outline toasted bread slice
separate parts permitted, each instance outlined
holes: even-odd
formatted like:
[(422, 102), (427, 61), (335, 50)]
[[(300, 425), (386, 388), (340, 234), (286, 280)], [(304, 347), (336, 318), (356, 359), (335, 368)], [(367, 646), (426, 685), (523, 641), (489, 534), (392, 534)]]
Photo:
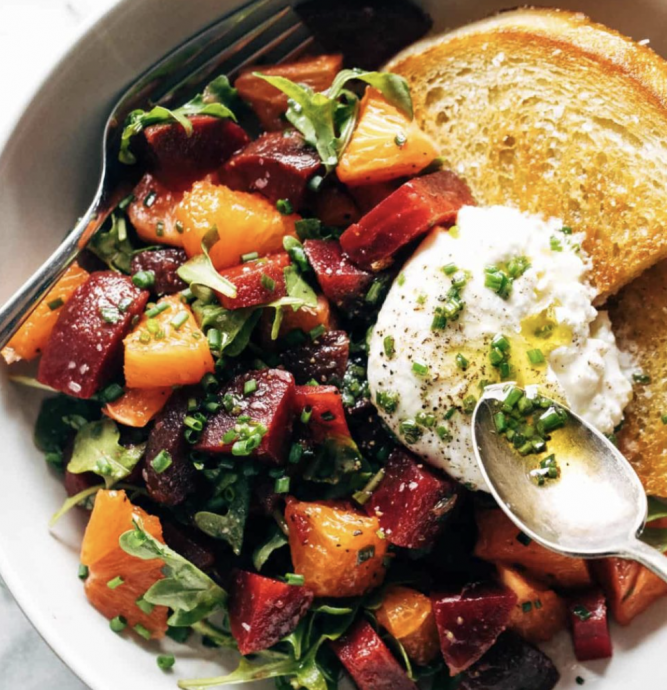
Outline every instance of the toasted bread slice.
[(619, 434), (619, 447), (626, 457), (631, 461), (649, 494), (667, 497), (667, 260), (650, 269), (620, 292), (610, 305), (610, 315), (619, 347), (634, 356), (637, 364), (647, 378), (635, 385), (635, 396), (625, 412), (625, 423)]
[(593, 260), (593, 277), (602, 301), (667, 254), (667, 205), (664, 200), (667, 179), (667, 63), (653, 51), (577, 13), (539, 9), (525, 9), (508, 12), (417, 44), (393, 59), (387, 68), (406, 77), (411, 86), (418, 123), (439, 143), (446, 165), (465, 177), (480, 204), (511, 204), (524, 210), (561, 218), (567, 226), (587, 232), (585, 246)]

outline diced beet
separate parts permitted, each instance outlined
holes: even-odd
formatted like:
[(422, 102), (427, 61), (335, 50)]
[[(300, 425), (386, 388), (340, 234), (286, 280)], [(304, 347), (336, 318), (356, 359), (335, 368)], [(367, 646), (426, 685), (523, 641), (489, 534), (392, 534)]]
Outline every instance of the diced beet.
[(307, 240), (304, 244), (304, 250), (315, 273), (320, 286), (326, 297), (338, 307), (346, 311), (355, 310), (366, 295), (374, 279), (373, 274), (354, 265), (344, 253), (339, 242), (335, 240)]
[(432, 594), (432, 600), (443, 656), (452, 676), (468, 668), (483, 656), (505, 629), (517, 600), (516, 594), (511, 590), (498, 583), (475, 583), (464, 586), (459, 592)]
[(232, 634), (236, 640), (241, 654), (246, 655), (267, 649), (292, 632), (309, 609), (313, 599), (313, 593), (304, 586), (293, 585), (245, 571), (238, 570), (234, 575), (230, 594), (229, 621)]
[[(190, 446), (186, 441), (184, 434), (186, 429), (184, 421), (187, 414), (188, 400), (188, 389), (182, 389), (175, 392), (157, 416), (149, 435), (145, 455), (143, 474), (150, 497), (158, 503), (171, 506), (179, 504), (194, 490), (196, 471), (189, 457)], [(166, 451), (171, 456), (171, 465), (161, 472), (157, 472), (152, 466), (152, 462), (161, 451)]]
[(37, 379), (42, 383), (71, 396), (79, 398), (89, 398), (117, 374), (122, 365), (123, 341), (130, 329), (133, 318), (142, 313), (149, 298), (149, 292), (135, 287), (130, 278), (111, 271), (103, 271), (92, 274), (74, 293), (61, 311), (40, 362)]
[(302, 206), (308, 182), (322, 166), (321, 160), (316, 150), (305, 142), (301, 134), (293, 130), (284, 133), (276, 132), (264, 134), (237, 153), (226, 163), (220, 174), (221, 182), (235, 190), (260, 193), (274, 203), (282, 199), (288, 200), (296, 212)]
[(99, 476), (92, 472), (73, 473), (66, 469), (64, 476), (64, 485), (68, 496), (72, 497), (90, 488), (101, 481)]
[[(284, 461), (291, 432), (294, 409), (295, 383), (291, 373), (276, 369), (250, 372), (234, 379), (221, 391), (220, 396), (223, 405), (217, 413), (210, 417), (196, 449), (212, 453), (231, 453), (235, 440), (224, 441), (223, 437), (237, 426), (247, 424), (250, 431), (257, 423), (267, 428), (259, 446), (251, 452), (252, 456), (274, 464), (280, 464)], [(243, 395), (246, 383), (252, 380), (256, 381), (256, 389), (247, 395)], [(249, 422), (240, 423), (238, 417), (245, 416), (250, 418)]]
[(237, 151), (249, 143), (249, 138), (243, 129), (231, 120), (204, 115), (197, 115), (189, 118), (192, 128), (192, 134), (188, 134), (181, 124), (177, 123), (151, 125), (144, 130), (144, 146), (147, 150), (147, 163), (166, 185), (177, 187), (184, 187), (220, 167)]
[(322, 186), (318, 191), (313, 201), (314, 205), (314, 215), (326, 226), (341, 228), (345, 228), (359, 220), (362, 215), (358, 206), (348, 190), (341, 185), (332, 184), (331, 179), (329, 184)]
[(346, 371), (349, 355), (349, 337), (345, 331), (334, 330), (325, 332), (314, 341), (308, 338), (303, 344), (291, 347), (281, 355), (282, 363), (295, 377), (296, 384), (303, 385), (312, 380), (322, 384), (330, 383), (334, 380), (342, 381)]
[(500, 635), (497, 641), (483, 657), (463, 673), (459, 690), (552, 690), (558, 683), (560, 675), (550, 658), (534, 646), (512, 631), (506, 631)]
[(237, 295), (234, 299), (218, 293), (218, 296), (223, 306), (229, 310), (256, 306), (272, 302), (286, 295), (286, 287), (284, 269), (291, 264), (289, 256), (286, 252), (280, 252), (237, 266), (221, 271), (221, 275), (234, 284), (237, 290)]
[(394, 440), (383, 423), (375, 407), (368, 398), (359, 398), (352, 407), (346, 407), (346, 414), (348, 423), (353, 439), (359, 448), (362, 454), (370, 459), (374, 458), (380, 451), (385, 459), (391, 450), (396, 445)]
[(608, 658), (612, 656), (612, 645), (608, 622), (606, 601), (603, 593), (599, 590), (591, 590), (579, 593), (570, 598), (568, 605), (575, 655), (578, 661), (585, 661)]
[(433, 24), (431, 18), (414, 4), (406, 0), (319, 0), (298, 5), (297, 10), (319, 43), (327, 50), (343, 51), (347, 66), (373, 70), (379, 67), (402, 48), (409, 45), (426, 34)]
[(360, 267), (376, 271), (389, 265), (395, 252), (405, 245), (423, 235), (434, 226), (441, 224), (447, 225), (454, 222), (458, 211), (462, 206), (475, 204), (472, 195), (467, 185), (452, 171), (439, 171), (407, 181), (396, 191), (344, 232), (340, 239), (343, 250)]
[(163, 537), (167, 545), (201, 570), (206, 571), (211, 569), (215, 563), (215, 541), (197, 529), (178, 523), (171, 519), (162, 519)]
[(360, 690), (417, 690), (417, 685), (409, 679), (406, 673), (376, 632), (366, 620), (360, 619), (351, 630), (338, 640), (329, 643), (331, 647)]
[(379, 486), (373, 493), (366, 507), (368, 514), (377, 516), (389, 542), (401, 547), (422, 549), (431, 547), (445, 523), (445, 517), (449, 515), (456, 504), (460, 493), (460, 486), (452, 479), (429, 468), (421, 461), (406, 450), (397, 449), (391, 455), (385, 467), (385, 475)]
[(150, 271), (154, 273), (155, 279), (152, 291), (160, 296), (174, 294), (187, 288), (187, 284), (178, 276), (177, 271), (187, 260), (187, 254), (182, 249), (159, 249), (157, 250), (148, 250), (140, 252), (133, 257), (131, 265), (131, 271), (133, 275), (141, 271)]
[(340, 392), (335, 386), (311, 386), (305, 385), (296, 387), (294, 404), (297, 417), (303, 419), (302, 414), (310, 415), (306, 425), (310, 437), (316, 443), (320, 443), (330, 437), (342, 437), (351, 438), (345, 415)]

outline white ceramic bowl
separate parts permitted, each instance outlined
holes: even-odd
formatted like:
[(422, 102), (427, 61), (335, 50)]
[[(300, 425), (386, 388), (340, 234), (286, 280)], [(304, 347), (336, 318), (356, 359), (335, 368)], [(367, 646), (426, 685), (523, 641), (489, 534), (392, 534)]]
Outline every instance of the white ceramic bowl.
[[(242, 2), (238, 0), (124, 0), (88, 27), (38, 88), (7, 140), (0, 159), (0, 302), (42, 262), (87, 205), (97, 181), (102, 123), (116, 95), (136, 76), (170, 48)], [(76, 572), (83, 521), (76, 511), (65, 517), (51, 533), (46, 524), (65, 496), (59, 480), (49, 472), (31, 440), (39, 395), (8, 383), (5, 366), (0, 367), (0, 436), (2, 440), (4, 476), (0, 482), (0, 571), (26, 614), (55, 651), (94, 690), (140, 689), (173, 690), (177, 678), (219, 674), (235, 662), (219, 653), (178, 647), (177, 664), (172, 674), (162, 674), (156, 665), (157, 644), (140, 644), (109, 632), (108, 622), (87, 604)], [(549, 647), (563, 674), (559, 690), (575, 690), (575, 676), (582, 675), (588, 684), (608, 690), (625, 690), (642, 686), (667, 687), (667, 666), (662, 663), (667, 643), (667, 600), (639, 618), (628, 629), (614, 629), (615, 656), (611, 661), (576, 666), (566, 634)], [(576, 0), (564, 2), (549, 0), (534, 4), (557, 5), (583, 11), (637, 39), (649, 38), (654, 48), (667, 56), (667, 2), (663, 0)], [(516, 0), (425, 0), (423, 4), (442, 29), (459, 25), (514, 4)]]

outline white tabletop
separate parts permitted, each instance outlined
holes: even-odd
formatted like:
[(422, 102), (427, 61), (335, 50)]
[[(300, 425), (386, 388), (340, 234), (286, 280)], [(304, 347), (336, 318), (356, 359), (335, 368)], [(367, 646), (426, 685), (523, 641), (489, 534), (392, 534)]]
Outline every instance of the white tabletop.
[[(0, 133), (5, 130), (48, 67), (69, 41), (79, 25), (93, 14), (112, 4), (115, 0), (0, 0), (0, 91), (3, 95), (0, 111)], [(11, 595), (0, 579), (0, 688), (20, 688), (24, 690), (42, 690), (47, 687), (56, 690), (87, 690), (85, 686), (64, 666), (37, 634), (15, 604)]]

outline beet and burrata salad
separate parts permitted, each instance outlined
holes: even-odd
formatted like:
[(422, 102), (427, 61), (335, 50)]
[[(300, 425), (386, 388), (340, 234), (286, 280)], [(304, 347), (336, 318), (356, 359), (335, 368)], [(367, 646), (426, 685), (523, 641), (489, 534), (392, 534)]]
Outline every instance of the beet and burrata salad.
[[(518, 531), (486, 494), (428, 464), (409, 447), (429, 430), (448, 443), (451, 419), (473, 412), (471, 394), (441, 415), (425, 409), (392, 432), (379, 415), (396, 411), (400, 393), (382, 390), (372, 397), (367, 378), (368, 342), (389, 286), (403, 283), (402, 267), (418, 241), (434, 228), (453, 229), (459, 209), (476, 204), (465, 182), (441, 165), (436, 146), (414, 119), (408, 83), (399, 75), (378, 71), (378, 63), (429, 29), (429, 19), (407, 2), (321, 3), (306, 5), (302, 12), (324, 49), (291, 63), (248, 68), (232, 83), (220, 75), (202, 93), (173, 111), (160, 107), (130, 113), (118, 152), (134, 191), (117, 204), (78, 262), (71, 266), (2, 352), (8, 363), (39, 358), (37, 382), (59, 394), (43, 400), (35, 437), (51, 468), (61, 474), (69, 498), (56, 518), (75, 506), (89, 513), (78, 573), (90, 603), (109, 620), (114, 633), (157, 640), (168, 636), (181, 643), (194, 639), (241, 654), (237, 670), (217, 678), (179, 681), (191, 689), (274, 677), (278, 689), (334, 690), (347, 672), (360, 690), (411, 690), (423, 681), (437, 688), (551, 690), (559, 680), (557, 668), (537, 646), (569, 627), (579, 661), (611, 655), (607, 610), (625, 624), (664, 592), (637, 564), (610, 558), (590, 565), (543, 550)], [(466, 273), (449, 264), (441, 269), (449, 284), (430, 330), (443, 333), (465, 308)], [(178, 654), (160, 654), (157, 666), (178, 671)], [(389, 364), (399, 344), (387, 335), (382, 355)], [(424, 377), (430, 362), (414, 362), (413, 374)], [(519, 280), (497, 269), (496, 280)], [(461, 354), (456, 365), (465, 371), (469, 361)]]

